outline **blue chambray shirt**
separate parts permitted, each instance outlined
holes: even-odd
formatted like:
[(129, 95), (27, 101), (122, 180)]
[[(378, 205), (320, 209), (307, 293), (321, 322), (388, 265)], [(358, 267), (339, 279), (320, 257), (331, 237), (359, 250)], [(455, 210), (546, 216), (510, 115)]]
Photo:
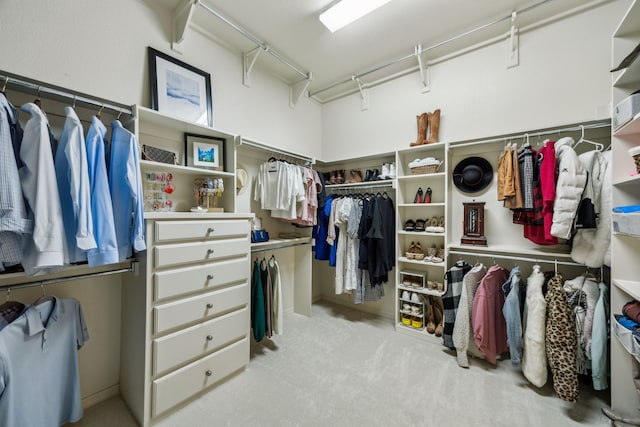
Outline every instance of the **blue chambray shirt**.
[(112, 204), (108, 181), (105, 157), (105, 146), (106, 126), (94, 115), (86, 137), (86, 146), (91, 198), (91, 207), (93, 216), (94, 232), (97, 248), (89, 250), (87, 255), (89, 266), (94, 267), (118, 262), (118, 252)]
[(55, 166), (65, 231), (67, 255), (66, 263), (75, 263), (87, 260), (86, 251), (97, 247), (93, 231), (94, 226), (91, 205), (91, 196), (89, 184), (88, 163), (82, 125), (73, 108), (65, 107), (66, 118), (57, 148), (55, 160)]
[(132, 256), (132, 247), (137, 252), (146, 250), (144, 231), (144, 203), (138, 158), (138, 144), (134, 135), (122, 126), (118, 120), (114, 120), (111, 124), (112, 129), (109, 168), (109, 185), (111, 192), (119, 257), (119, 261), (123, 261)]
[(54, 297), (37, 305), (29, 306), (19, 317), (4, 328), (0, 334), (0, 421), (0, 427), (32, 426), (51, 427), (80, 420), (83, 412), (81, 401), (77, 351), (89, 337), (80, 304), (77, 299), (62, 299)]

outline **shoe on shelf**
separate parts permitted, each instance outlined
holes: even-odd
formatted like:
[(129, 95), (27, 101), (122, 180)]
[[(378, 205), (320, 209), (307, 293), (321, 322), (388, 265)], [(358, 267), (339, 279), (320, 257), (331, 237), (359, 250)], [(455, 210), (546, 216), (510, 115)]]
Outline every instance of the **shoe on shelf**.
[(384, 180), (389, 179), (389, 164), (387, 163), (382, 163), (381, 168), (381, 172), (379, 176), (376, 178), (379, 180)]
[(336, 184), (336, 175), (337, 171), (330, 171), (329, 174), (330, 174), (328, 182), (328, 184), (332, 185)]
[(432, 256), (431, 261), (433, 263), (440, 263), (444, 262), (444, 249), (442, 248), (439, 249), (435, 247), (435, 243), (430, 250), (436, 254)]
[(395, 162), (393, 162), (389, 164), (388, 180), (389, 179), (395, 179), (396, 177), (396, 167)]
[(423, 199), (423, 203), (431, 203), (432, 199), (432, 190), (429, 186), (426, 191)]
[(418, 219), (417, 218), (416, 223), (414, 230), (416, 232), (424, 232), (425, 230), (425, 228), (426, 220)]
[(420, 316), (412, 316), (411, 322), (411, 326), (416, 329), (421, 329), (423, 326), (423, 318)]
[(431, 244), (433, 245), (429, 248), (427, 250), (428, 257), (425, 257), (425, 261), (432, 262), (434, 262), (434, 258), (436, 257), (437, 253), (437, 248), (435, 244)]
[(416, 247), (414, 242), (412, 241), (409, 246), (405, 254), (408, 259), (415, 259), (415, 251)]
[(418, 242), (415, 244), (415, 248), (413, 253), (414, 255), (414, 259), (417, 260), (423, 260), (425, 255), (420, 242)]
[(363, 180), (363, 182), (366, 182), (371, 181), (371, 177), (373, 172), (372, 171), (372, 170), (367, 169), (365, 172), (365, 176)]
[(421, 315), (422, 313), (422, 305), (412, 305), (410, 309), (412, 314), (415, 315)]
[(408, 303), (403, 303), (402, 306), (402, 310), (405, 312), (410, 312), (412, 309), (412, 305)]
[(417, 276), (413, 278), (412, 287), (416, 289), (420, 289), (424, 287), (423, 286), (422, 278)]
[(373, 181), (377, 180), (379, 176), (379, 171), (378, 169), (374, 169), (373, 171), (372, 169), (372, 175), (370, 180)]
[(403, 226), (404, 231), (415, 231), (415, 221), (411, 219), (410, 219), (405, 222), (404, 227)]
[(412, 303), (421, 304), (422, 302), (422, 298), (421, 294), (414, 292), (412, 292), (411, 295), (411, 301)]
[(406, 290), (404, 290), (401, 295), (401, 299), (407, 301), (411, 300), (410, 299), (410, 295), (408, 291)]
[(423, 203), (423, 191), (421, 187), (417, 189), (417, 191), (414, 198), (414, 202), (412, 203), (416, 204)]
[(403, 313), (402, 316), (401, 320), (402, 324), (407, 326), (411, 326), (412, 322), (412, 316), (409, 314), (407, 314)]
[(336, 171), (336, 178), (335, 180), (336, 184), (343, 184), (345, 181), (345, 170), (340, 170)]

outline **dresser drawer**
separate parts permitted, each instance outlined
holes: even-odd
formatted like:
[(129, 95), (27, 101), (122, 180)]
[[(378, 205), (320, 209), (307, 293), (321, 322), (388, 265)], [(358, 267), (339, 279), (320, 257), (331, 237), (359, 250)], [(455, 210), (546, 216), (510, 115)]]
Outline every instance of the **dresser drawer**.
[(248, 238), (238, 238), (219, 241), (199, 242), (159, 245), (154, 247), (154, 266), (157, 268), (197, 262), (205, 262), (228, 257), (244, 255), (250, 253), (250, 246)]
[(248, 281), (238, 285), (164, 304), (157, 305), (153, 310), (154, 316), (154, 333), (158, 333), (171, 328), (207, 318), (232, 309), (249, 305), (250, 295), (250, 287)]
[(186, 221), (156, 221), (155, 226), (155, 242), (162, 242), (178, 240), (211, 239), (248, 236), (249, 230), (249, 222), (246, 220), (188, 220)]
[(229, 313), (219, 317), (179, 331), (157, 339), (153, 339), (153, 371), (154, 375), (175, 367), (180, 364), (206, 353), (247, 335), (249, 331), (250, 317), (249, 310), (246, 305), (243, 309)]
[(249, 339), (245, 338), (201, 359), (153, 381), (152, 386), (152, 416), (156, 416), (194, 395), (206, 389), (225, 377), (249, 363)]
[(208, 290), (213, 290), (223, 285), (248, 280), (250, 274), (249, 259), (248, 254), (241, 258), (224, 261), (213, 262), (201, 265), (186, 267), (153, 273), (154, 300), (158, 300), (192, 292)]

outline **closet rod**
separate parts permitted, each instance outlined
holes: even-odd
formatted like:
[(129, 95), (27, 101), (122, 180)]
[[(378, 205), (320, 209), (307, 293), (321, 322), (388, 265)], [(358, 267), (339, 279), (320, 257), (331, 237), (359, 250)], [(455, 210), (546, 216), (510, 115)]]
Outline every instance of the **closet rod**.
[(285, 244), (273, 246), (258, 247), (254, 247), (251, 249), (251, 253), (263, 252), (287, 248), (304, 245), (309, 245), (311, 244), (310, 240), (309, 242), (304, 242)]
[(326, 185), (326, 189), (329, 191), (334, 190), (341, 190), (339, 191), (348, 190), (355, 190), (377, 188), (386, 188), (393, 187), (393, 180), (386, 180), (381, 182), (368, 184), (367, 183), (363, 184), (358, 183), (346, 184), (342, 184)]
[(258, 47), (262, 49), (287, 66), (306, 79), (310, 79), (310, 73), (304, 72), (294, 65), (290, 63), (290, 61), (274, 50), (265, 43), (254, 36), (246, 30), (228, 19), (201, 1), (196, 2), (204, 9), (221, 20), (255, 44)]
[(611, 126), (610, 120), (605, 122), (598, 122), (585, 125), (554, 129), (537, 132), (533, 132), (521, 134), (507, 135), (501, 137), (482, 140), (471, 142), (457, 144), (452, 142), (448, 147), (451, 149), (469, 146), (476, 146), (481, 144), (492, 143), (513, 139), (530, 138), (537, 137), (559, 133), (566, 132), (581, 131), (584, 127), (584, 130), (597, 129), (609, 127)]
[[(311, 97), (344, 84), (350, 83), (359, 78), (366, 76), (370, 74), (395, 65), (400, 62), (417, 57), (416, 53), (412, 53), (383, 65), (374, 68), (359, 74), (357, 74), (349, 78), (326, 87), (309, 93), (308, 96)], [(460, 34), (421, 50), (418, 54), (422, 54), (429, 51), (442, 46), (479, 31), (502, 22), (512, 19), (512, 13), (509, 13), (509, 15)], [(544, 0), (542, 1), (515, 12), (518, 14), (522, 14), (530, 11), (553, 0)]]
[(138, 266), (138, 262), (134, 260), (128, 268), (117, 269), (94, 273), (88, 273), (64, 277), (52, 279), (42, 280), (12, 285), (12, 284), (0, 286), (0, 289), (8, 289), (13, 290), (23, 288), (46, 285), (63, 282), (88, 278), (112, 275), (131, 272), (136, 273)]
[[(572, 262), (562, 261), (558, 261), (557, 259), (551, 260), (524, 257), (520, 257), (504, 255), (485, 253), (480, 254), (476, 253), (466, 252), (453, 250), (449, 250), (449, 254), (465, 256), (476, 257), (504, 259), (520, 261), (528, 262), (541, 263), (548, 263), (556, 265), (563, 265), (572, 266), (585, 267), (585, 265)], [(541, 255), (548, 257), (554, 255)]]
[(103, 102), (102, 101), (79, 94), (56, 88), (39, 83), (18, 78), (13, 76), (9, 76), (6, 72), (0, 71), (0, 89), (6, 85), (12, 85), (28, 89), (33, 91), (37, 94), (46, 94), (64, 98), (76, 103), (82, 103), (88, 105), (94, 106), (101, 109), (106, 109), (121, 113), (127, 114), (132, 116), (132, 109)]
[(297, 154), (276, 148), (254, 141), (243, 138), (240, 138), (240, 141), (239, 145), (244, 145), (258, 149), (275, 154), (279, 154), (284, 156), (293, 158), (301, 160), (311, 165), (316, 163), (315, 158)]

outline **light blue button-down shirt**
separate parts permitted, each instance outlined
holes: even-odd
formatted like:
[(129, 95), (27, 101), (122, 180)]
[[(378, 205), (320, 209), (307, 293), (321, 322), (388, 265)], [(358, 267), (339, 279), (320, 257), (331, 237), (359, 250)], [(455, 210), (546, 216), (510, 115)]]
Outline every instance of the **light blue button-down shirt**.
[(0, 427), (31, 426), (52, 427), (79, 420), (83, 413), (81, 401), (77, 351), (89, 337), (80, 304), (76, 299), (62, 299), (54, 298), (34, 306), (30, 306), (15, 320), (3, 329), (0, 335)]
[(55, 166), (66, 237), (67, 263), (75, 263), (87, 260), (86, 251), (97, 247), (93, 232), (93, 217), (91, 207), (91, 197), (89, 184), (88, 163), (82, 124), (72, 107), (65, 107), (66, 119), (57, 148), (55, 160)]
[(86, 137), (86, 146), (91, 198), (91, 207), (93, 216), (94, 232), (97, 248), (89, 250), (87, 255), (89, 266), (94, 267), (118, 262), (118, 253), (112, 203), (109, 189), (105, 157), (105, 144), (106, 126), (94, 115)]
[(64, 257), (65, 235), (57, 183), (56, 178), (47, 118), (37, 105), (33, 103), (27, 103), (20, 108), (31, 115), (25, 126), (20, 152), (20, 157), (23, 163), (19, 172), (23, 195), (27, 202), (28, 216), (34, 220), (33, 234), (25, 236), (23, 250), (23, 259), (22, 264), (27, 275), (46, 274), (58, 271), (63, 267)]
[(0, 91), (0, 272), (4, 265), (8, 266), (17, 264), (22, 261), (22, 233), (31, 232), (32, 224), (27, 219), (26, 208), (24, 203), (14, 148), (10, 130), (10, 123), (16, 123), (18, 119), (17, 112)]
[(122, 126), (118, 120), (114, 120), (111, 124), (112, 128), (109, 170), (109, 182), (113, 207), (119, 256), (119, 261), (123, 261), (132, 256), (132, 247), (137, 252), (146, 250), (144, 231), (144, 202), (140, 174), (138, 144), (134, 135)]

